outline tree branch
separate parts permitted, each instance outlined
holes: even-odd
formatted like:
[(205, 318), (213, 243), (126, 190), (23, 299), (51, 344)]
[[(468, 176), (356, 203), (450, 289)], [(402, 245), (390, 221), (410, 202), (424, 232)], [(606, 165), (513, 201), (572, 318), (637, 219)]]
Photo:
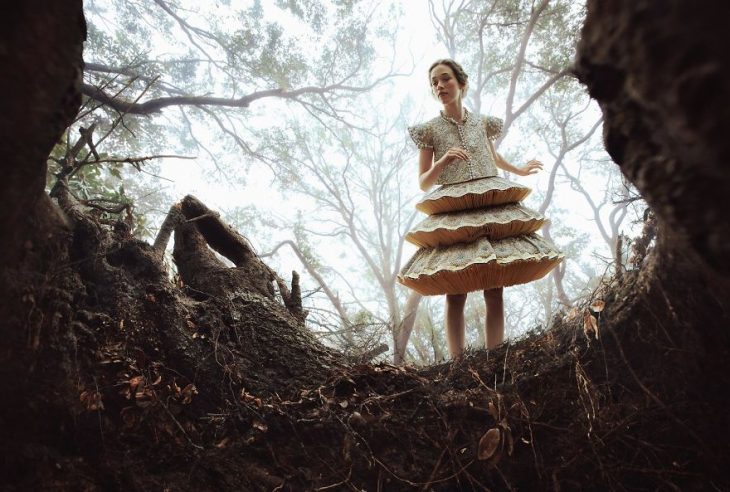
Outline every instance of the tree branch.
[[(520, 43), (520, 47), (517, 55), (516, 60), (510, 79), (506, 105), (507, 113), (507, 118), (510, 122), (516, 118), (515, 114), (512, 110), (514, 103), (514, 99), (516, 92), (517, 82), (522, 71), (522, 67), (525, 61), (526, 50), (538, 19), (549, 3), (549, 0), (542, 0), (540, 4), (531, 13), (529, 21), (522, 36)], [(523, 111), (527, 106), (523, 104), (519, 111)]]
[(339, 298), (329, 287), (324, 279), (310, 263), (297, 244), (290, 240), (284, 240), (275, 246), (270, 252), (260, 255), (261, 258), (273, 256), (282, 246), (286, 245), (290, 246), (292, 250), (298, 258), (306, 270), (317, 282), (336, 310), (344, 326), (350, 326), (349, 318)]

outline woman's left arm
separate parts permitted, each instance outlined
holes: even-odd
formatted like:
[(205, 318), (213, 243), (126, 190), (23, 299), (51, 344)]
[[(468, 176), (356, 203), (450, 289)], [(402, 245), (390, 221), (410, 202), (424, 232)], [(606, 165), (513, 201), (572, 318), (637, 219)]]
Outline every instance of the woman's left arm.
[(529, 161), (524, 167), (516, 167), (504, 159), (501, 155), (497, 153), (491, 140), (487, 141), (495, 157), (495, 164), (499, 168), (521, 176), (527, 176), (538, 172), (543, 169), (543, 164), (539, 161), (534, 159)]

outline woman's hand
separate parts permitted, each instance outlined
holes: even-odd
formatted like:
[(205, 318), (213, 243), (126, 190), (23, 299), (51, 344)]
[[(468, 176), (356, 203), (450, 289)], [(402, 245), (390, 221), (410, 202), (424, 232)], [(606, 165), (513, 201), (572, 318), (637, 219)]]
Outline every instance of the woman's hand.
[(466, 161), (469, 157), (468, 153), (464, 149), (457, 147), (451, 147), (437, 162), (436, 160), (435, 166), (439, 166), (442, 167), (449, 164), (455, 160), (462, 160)]
[(534, 174), (538, 172), (543, 169), (543, 165), (539, 160), (532, 159), (524, 166), (520, 168), (516, 166), (514, 172), (521, 176), (526, 176)]
[(436, 181), (446, 166), (457, 160), (465, 160), (469, 159), (469, 155), (464, 149), (457, 147), (452, 147), (437, 161), (433, 162), (433, 149), (429, 148), (421, 149), (419, 156), (419, 185), (423, 191), (427, 191)]

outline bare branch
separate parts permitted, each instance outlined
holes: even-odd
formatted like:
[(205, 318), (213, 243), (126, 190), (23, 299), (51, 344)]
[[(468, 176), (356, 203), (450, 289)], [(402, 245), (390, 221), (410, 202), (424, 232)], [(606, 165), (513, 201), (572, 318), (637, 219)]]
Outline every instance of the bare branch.
[(184, 222), (185, 218), (182, 213), (180, 203), (176, 203), (172, 205), (161, 226), (153, 245), (153, 250), (158, 257), (162, 257), (167, 247), (172, 233), (176, 227)]
[[(513, 109), (517, 83), (520, 76), (525, 59), (527, 47), (539, 17), (549, 4), (549, 0), (541, 0), (540, 4), (531, 11), (530, 18), (520, 41), (520, 46), (510, 80), (507, 98), (507, 119), (511, 121), (516, 118), (515, 113)], [(523, 104), (522, 109), (527, 107)]]
[(178, 23), (192, 44), (205, 55), (211, 62), (213, 59), (209, 54), (193, 37), (192, 33), (194, 33), (215, 41), (222, 47), (225, 48), (225, 46), (219, 39), (208, 32), (190, 25), (189, 23), (177, 15), (166, 3), (161, 0), (152, 0), (158, 5)]
[(276, 245), (270, 252), (260, 255), (261, 258), (273, 256), (282, 246), (288, 245), (299, 259), (306, 270), (317, 282), (336, 310), (344, 326), (346, 326), (350, 324), (348, 315), (336, 293), (330, 289), (327, 283), (321, 275), (316, 270), (303, 253), (296, 243), (290, 240), (285, 240)]
[[(148, 115), (161, 111), (164, 107), (175, 106), (218, 106), (238, 108), (247, 108), (251, 103), (260, 99), (272, 97), (295, 100), (299, 97), (307, 95), (324, 95), (339, 91), (353, 93), (362, 93), (370, 90), (388, 78), (406, 74), (389, 74), (375, 80), (370, 84), (363, 86), (346, 85), (342, 82), (320, 87), (314, 86), (308, 86), (293, 90), (286, 90), (281, 88), (256, 91), (239, 98), (230, 98), (207, 96), (174, 96), (155, 98), (142, 103), (131, 102), (109, 95), (102, 90), (90, 84), (85, 83), (81, 85), (81, 92), (85, 95), (123, 113), (132, 114)], [(351, 75), (343, 79), (347, 80)]]

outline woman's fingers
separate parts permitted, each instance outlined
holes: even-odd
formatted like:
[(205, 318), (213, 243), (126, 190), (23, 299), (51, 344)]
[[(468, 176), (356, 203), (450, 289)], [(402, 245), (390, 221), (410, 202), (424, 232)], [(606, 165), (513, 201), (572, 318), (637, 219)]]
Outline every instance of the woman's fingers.
[(522, 168), (521, 173), (525, 176), (535, 174), (539, 172), (539, 171), (543, 169), (543, 164), (539, 161), (532, 159)]
[(447, 155), (453, 159), (456, 159), (467, 160), (469, 156), (468, 155), (464, 150), (457, 148), (452, 148), (447, 151)]
[(543, 164), (539, 161), (533, 159), (528, 162), (524, 169), (529, 174), (535, 174), (541, 170), (543, 169)]

